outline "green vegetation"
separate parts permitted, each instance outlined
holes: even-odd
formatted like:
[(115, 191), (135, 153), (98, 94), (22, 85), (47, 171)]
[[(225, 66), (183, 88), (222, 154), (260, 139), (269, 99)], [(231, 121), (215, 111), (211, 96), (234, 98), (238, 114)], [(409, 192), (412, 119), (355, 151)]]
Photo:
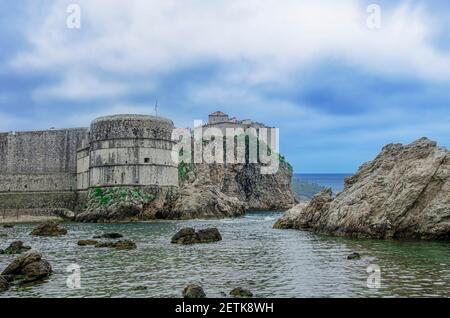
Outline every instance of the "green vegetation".
[(280, 154), (279, 153), (278, 159), (280, 163), (283, 163), (287, 165), (289, 170), (292, 171), (293, 171), (293, 167), (292, 166), (285, 158), (285, 157)]
[[(250, 143), (250, 136), (252, 139), (253, 144), (256, 140), (257, 148), (257, 155), (259, 159), (259, 153), (260, 145), (263, 146), (267, 147), (267, 154), (270, 156), (272, 153), (272, 149), (266, 144), (257, 137), (253, 135), (249, 135), (244, 133), (245, 134), (239, 134), (241, 135), (235, 137), (235, 142), (242, 142), (245, 137), (246, 156), (246, 160), (248, 160), (249, 147)], [(278, 153), (278, 158), (279, 162), (283, 164), (283, 163), (287, 165), (288, 169), (293, 172), (293, 168), (292, 166), (286, 159), (283, 155), (279, 154)]]
[(101, 205), (105, 206), (110, 204), (113, 202), (123, 202), (127, 201), (131, 199), (136, 200), (141, 200), (145, 203), (151, 202), (154, 198), (154, 196), (149, 194), (143, 193), (140, 188), (104, 188), (98, 187), (90, 191), (89, 199)]
[(178, 170), (179, 178), (182, 182), (186, 181), (188, 178), (188, 173), (192, 171), (196, 172), (195, 171), (195, 169), (194, 164), (190, 163), (189, 164), (184, 162), (185, 161), (181, 161), (178, 166)]

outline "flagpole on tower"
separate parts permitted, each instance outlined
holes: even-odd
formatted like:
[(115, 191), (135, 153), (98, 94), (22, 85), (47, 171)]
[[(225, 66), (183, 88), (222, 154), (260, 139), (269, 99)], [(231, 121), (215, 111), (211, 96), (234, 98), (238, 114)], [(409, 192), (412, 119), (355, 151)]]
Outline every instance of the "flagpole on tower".
[(158, 99), (156, 99), (155, 106), (155, 116), (158, 117)]

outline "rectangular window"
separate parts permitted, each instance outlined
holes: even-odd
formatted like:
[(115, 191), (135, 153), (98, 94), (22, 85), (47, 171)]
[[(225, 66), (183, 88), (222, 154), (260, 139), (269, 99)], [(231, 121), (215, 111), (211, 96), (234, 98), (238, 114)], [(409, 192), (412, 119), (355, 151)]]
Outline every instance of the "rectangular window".
[(146, 163), (150, 163), (150, 158), (144, 158), (144, 162)]

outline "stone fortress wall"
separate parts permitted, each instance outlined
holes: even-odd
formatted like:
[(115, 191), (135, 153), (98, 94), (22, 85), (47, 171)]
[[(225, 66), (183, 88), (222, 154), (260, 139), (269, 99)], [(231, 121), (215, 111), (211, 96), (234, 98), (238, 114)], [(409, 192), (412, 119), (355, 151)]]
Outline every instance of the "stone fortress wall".
[[(51, 215), (66, 209), (77, 213), (82, 212), (87, 208), (89, 201), (89, 190), (97, 188), (120, 188), (139, 187), (144, 193), (153, 195), (155, 209), (160, 208), (167, 202), (172, 202), (179, 194), (178, 165), (172, 159), (173, 146), (172, 133), (174, 126), (172, 121), (164, 118), (146, 115), (114, 115), (95, 119), (88, 128), (81, 128), (9, 133), (0, 133), (0, 217)], [(221, 130), (228, 128), (254, 128), (259, 129), (267, 126), (247, 120), (237, 120), (219, 111), (210, 115), (208, 123), (203, 128), (217, 128)], [(268, 184), (280, 184), (269, 180)], [(233, 171), (231, 178), (239, 173)]]
[(83, 190), (93, 187), (167, 186), (178, 186), (178, 166), (172, 159), (172, 150), (173, 142), (170, 138), (174, 127), (172, 121), (157, 117), (142, 115), (117, 115), (98, 118), (91, 124), (90, 135), (90, 147), (78, 150), (78, 189)]
[(158, 117), (142, 115), (115, 115), (99, 118), (93, 121), (90, 128), (85, 128), (6, 133), (0, 133), (0, 216), (13, 216), (18, 214), (37, 215), (48, 215), (59, 209), (68, 209), (74, 211), (80, 211), (85, 202), (87, 189), (97, 187), (178, 187), (178, 168), (171, 158), (172, 146), (171, 135), (173, 127), (172, 121)]

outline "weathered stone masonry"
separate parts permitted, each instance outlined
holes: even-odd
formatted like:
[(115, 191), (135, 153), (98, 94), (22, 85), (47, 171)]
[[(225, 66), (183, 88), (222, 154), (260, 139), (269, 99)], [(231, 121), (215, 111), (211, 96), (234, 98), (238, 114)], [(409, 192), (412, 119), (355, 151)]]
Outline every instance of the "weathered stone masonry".
[(3, 214), (25, 213), (32, 215), (47, 214), (58, 208), (65, 208), (75, 211), (82, 209), (87, 189), (97, 187), (140, 187), (147, 190), (178, 187), (178, 169), (171, 157), (172, 146), (171, 135), (173, 127), (172, 121), (163, 118), (141, 115), (116, 115), (98, 118), (92, 122), (90, 129), (86, 128), (0, 134), (0, 209)]
[(7, 133), (0, 133), (0, 212), (4, 215), (14, 215), (18, 212), (26, 212), (31, 215), (47, 214), (49, 209), (61, 208), (75, 209), (77, 201), (76, 184), (76, 151), (87, 134), (88, 129), (84, 128), (72, 129)]

